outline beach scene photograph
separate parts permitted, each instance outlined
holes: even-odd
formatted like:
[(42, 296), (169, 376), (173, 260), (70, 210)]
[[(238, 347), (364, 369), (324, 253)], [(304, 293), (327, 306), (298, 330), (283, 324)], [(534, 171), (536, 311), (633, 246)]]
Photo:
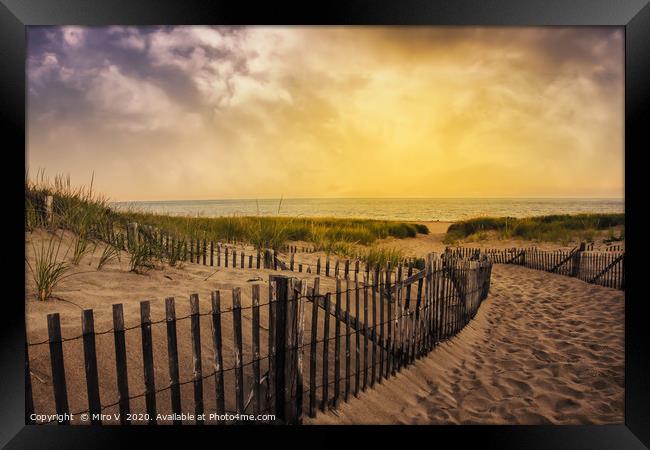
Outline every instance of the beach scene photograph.
[(67, 425), (599, 425), (624, 423), (625, 369), (624, 28), (618, 27), (185, 26), (27, 26), (25, 197), (25, 423), (46, 426)]

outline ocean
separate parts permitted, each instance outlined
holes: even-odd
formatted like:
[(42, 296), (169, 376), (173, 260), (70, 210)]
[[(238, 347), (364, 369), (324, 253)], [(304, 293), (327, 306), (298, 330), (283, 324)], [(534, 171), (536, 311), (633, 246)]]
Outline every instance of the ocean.
[(117, 202), (112, 204), (116, 209), (132, 208), (141, 211), (172, 215), (211, 217), (241, 215), (263, 215), (358, 218), (414, 221), (453, 221), (482, 216), (501, 216), (520, 217), (555, 214), (600, 213), (624, 213), (624, 199), (534, 198), (343, 198), (319, 199), (289, 199), (275, 199), (155, 201)]

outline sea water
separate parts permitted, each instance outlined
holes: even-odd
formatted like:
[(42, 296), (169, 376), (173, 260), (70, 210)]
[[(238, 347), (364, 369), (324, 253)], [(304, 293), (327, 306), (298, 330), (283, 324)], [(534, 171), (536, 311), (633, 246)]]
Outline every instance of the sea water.
[(132, 208), (141, 211), (172, 215), (209, 217), (232, 216), (277, 215), (282, 216), (359, 218), (416, 221), (454, 221), (483, 216), (498, 216), (521, 217), (554, 214), (600, 213), (624, 213), (624, 199), (566, 198), (342, 198), (297, 199), (288, 199), (198, 200), (117, 202), (112, 205), (118, 209)]

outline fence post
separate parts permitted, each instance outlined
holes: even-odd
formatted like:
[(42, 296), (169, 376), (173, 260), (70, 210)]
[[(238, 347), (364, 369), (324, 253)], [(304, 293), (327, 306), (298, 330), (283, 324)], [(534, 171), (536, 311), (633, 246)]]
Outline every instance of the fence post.
[(82, 313), (82, 324), (83, 340), (86, 380), (90, 419), (91, 425), (101, 425), (101, 420), (99, 417), (101, 410), (96, 354), (93, 313), (93, 309), (85, 309)]
[(324, 302), (323, 348), (322, 357), (322, 383), (321, 410), (324, 411), (329, 407), (329, 384), (328, 380), (329, 370), (329, 346), (330, 334), (329, 329), (330, 315), (330, 293), (325, 293)]
[(113, 321), (116, 369), (117, 386), (119, 394), (119, 403), (120, 419), (121, 425), (129, 425), (128, 416), (130, 412), (129, 403), (129, 395), (128, 378), (125, 337), (123, 312), (123, 308), (122, 304), (113, 304)]
[(190, 295), (191, 329), (192, 350), (193, 370), (193, 377), (196, 424), (202, 424), (205, 422), (202, 418), (204, 414), (203, 394), (201, 344), (199, 300), (198, 294), (194, 293)]
[(54, 390), (55, 404), (57, 414), (62, 415), (62, 419), (58, 422), (60, 425), (69, 424), (69, 413), (65, 375), (63, 351), (62, 344), (59, 313), (54, 313), (47, 316), (50, 355), (52, 374), (52, 382)]
[(45, 199), (46, 216), (46, 220), (48, 225), (52, 225), (53, 221), (53, 197), (52, 195), (48, 195)]
[(235, 379), (236, 401), (236, 413), (243, 413), (244, 409), (243, 376), (243, 370), (242, 357), (243, 353), (242, 346), (242, 333), (241, 310), (241, 288), (237, 287), (232, 289), (232, 302), (233, 322), (235, 361)]
[(135, 222), (131, 222), (127, 224), (127, 236), (128, 250), (132, 250), (137, 243), (138, 241), (138, 224)]
[(298, 424), (302, 424), (303, 408), (303, 347), (305, 317), (305, 303), (304, 298), (306, 294), (307, 290), (306, 282), (297, 281), (297, 290), (294, 291), (296, 303), (295, 308), (297, 329), (296, 332), (296, 339), (294, 347), (296, 354), (295, 361), (296, 367), (295, 374), (295, 392), (294, 423)]
[(319, 278), (315, 278), (314, 282), (314, 286), (310, 291), (312, 303), (311, 330), (310, 353), (310, 389), (309, 412), (309, 416), (313, 418), (316, 416), (316, 375), (317, 353), (317, 336), (318, 318), (319, 300), (318, 296), (319, 292)]
[[(276, 286), (275, 348), (274, 375), (276, 396), (275, 401), (275, 414), (276, 418), (286, 423), (293, 423), (296, 419), (295, 415), (291, 409), (292, 401), (292, 386), (297, 375), (296, 366), (297, 360), (288, 356), (297, 337), (298, 327), (297, 305), (289, 305), (289, 277), (280, 275), (272, 276)], [(292, 297), (298, 299), (299, 297), (292, 293)], [(295, 348), (292, 353), (295, 354)]]
[[(302, 362), (299, 356), (299, 348), (302, 332), (300, 328), (304, 326), (304, 320), (302, 308), (302, 290), (300, 284), (296, 284), (298, 292), (294, 291), (292, 281), (289, 277), (279, 275), (271, 277), (276, 283), (275, 340), (275, 353), (273, 365), (276, 397), (275, 402), (275, 414), (277, 419), (289, 424), (299, 423), (302, 415), (302, 390), (301, 369), (298, 365)], [(295, 388), (296, 396), (292, 394)]]
[[(170, 385), (170, 391), (172, 411), (180, 417), (182, 411), (181, 406), (181, 398), (179, 380), (179, 370), (177, 344), (176, 319), (175, 310), (175, 301), (173, 297), (169, 297), (165, 299), (166, 309), (166, 317), (167, 339)], [(173, 425), (181, 425), (182, 421), (179, 419), (173, 419)]]
[[(340, 333), (341, 325), (341, 279), (337, 277), (336, 280), (335, 314), (334, 364), (334, 397), (333, 402), (334, 408), (338, 408), (340, 401), (340, 349), (341, 337)], [(338, 268), (338, 259), (337, 261), (337, 270)]]
[(572, 269), (571, 276), (574, 277), (578, 277), (580, 269), (581, 260), (582, 258), (582, 252), (584, 252), (587, 245), (583, 242), (581, 242), (579, 249), (575, 253), (573, 256), (572, 261)]
[[(216, 413), (220, 415), (224, 414), (225, 410), (224, 381), (223, 364), (222, 337), (220, 295), (220, 291), (216, 290), (211, 292), (212, 311), (211, 309), (212, 321), (212, 335), (214, 355), (215, 388), (216, 408)], [(217, 422), (222, 424), (222, 421)]]
[(252, 287), (252, 341), (253, 363), (253, 410), (254, 414), (259, 414), (261, 407), (260, 373), (260, 317), (259, 310), (260, 288), (260, 284), (254, 284)]
[(151, 330), (150, 305), (150, 301), (140, 301), (141, 325), (142, 346), (143, 364), (143, 368), (145, 391), (145, 400), (148, 417), (148, 425), (156, 425), (156, 399), (154, 375), (152, 335)]

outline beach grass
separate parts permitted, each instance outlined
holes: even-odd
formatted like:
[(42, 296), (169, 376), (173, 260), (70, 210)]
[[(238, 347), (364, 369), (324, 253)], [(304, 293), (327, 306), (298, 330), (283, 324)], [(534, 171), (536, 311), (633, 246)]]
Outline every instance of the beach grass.
[(454, 223), (449, 227), (443, 242), (447, 244), (452, 244), (460, 241), (471, 242), (494, 238), (499, 239), (522, 239), (534, 241), (560, 242), (565, 244), (577, 240), (592, 241), (596, 236), (607, 234), (613, 240), (624, 238), (625, 214), (607, 214), (599, 213), (597, 214), (553, 215), (537, 216), (524, 218), (502, 217), (485, 217), (470, 219)]
[[(357, 245), (370, 245), (377, 240), (389, 237), (400, 238), (409, 238), (429, 231), (425, 225), (396, 221), (347, 218), (321, 217), (246, 216), (204, 217), (173, 216), (140, 210), (132, 207), (124, 208), (112, 208), (106, 198), (93, 192), (92, 180), (89, 187), (73, 187), (69, 177), (56, 176), (52, 183), (40, 171), (35, 181), (26, 177), (25, 190), (25, 227), (27, 231), (37, 228), (60, 229), (70, 230), (78, 236), (77, 256), (85, 253), (89, 242), (97, 240), (115, 244), (115, 229), (124, 231), (130, 221), (162, 230), (179, 238), (246, 243), (261, 249), (279, 249), (288, 241), (302, 241), (314, 243), (315, 249), (334, 253), (350, 251), (351, 247)], [(49, 195), (53, 196), (52, 217), (49, 221), (46, 215), (45, 199)]]
[(265, 248), (279, 249), (286, 241), (304, 241), (313, 243), (317, 250), (332, 251), (343, 245), (352, 244), (368, 245), (379, 239), (390, 237), (401, 238), (415, 237), (423, 228), (410, 223), (379, 220), (336, 218), (288, 217), (274, 216), (232, 216), (208, 218), (198, 217), (170, 216), (146, 212), (122, 211), (119, 216), (124, 220), (150, 225), (171, 232), (199, 239), (220, 240), (249, 243), (260, 249)]

